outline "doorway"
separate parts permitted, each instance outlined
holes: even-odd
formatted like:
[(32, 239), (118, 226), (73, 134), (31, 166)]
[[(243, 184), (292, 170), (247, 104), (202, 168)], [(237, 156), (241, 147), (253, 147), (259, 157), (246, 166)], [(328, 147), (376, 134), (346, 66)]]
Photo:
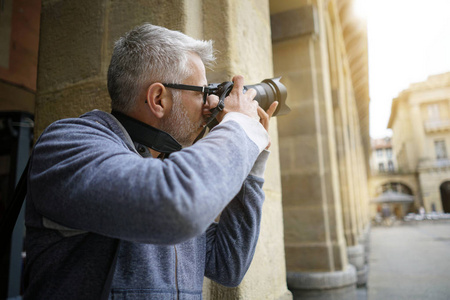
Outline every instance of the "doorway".
[(447, 182), (442, 183), (440, 187), (441, 198), (443, 211), (445, 213), (450, 213), (450, 181), (445, 181)]

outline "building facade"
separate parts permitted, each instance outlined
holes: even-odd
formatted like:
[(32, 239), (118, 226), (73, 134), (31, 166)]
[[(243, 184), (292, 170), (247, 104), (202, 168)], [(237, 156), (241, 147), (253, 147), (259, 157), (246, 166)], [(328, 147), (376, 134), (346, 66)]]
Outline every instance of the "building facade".
[(411, 212), (416, 212), (420, 206), (420, 194), (418, 180), (415, 172), (407, 171), (399, 168), (390, 137), (378, 139), (372, 139), (372, 154), (370, 160), (369, 190), (371, 202), (370, 216), (371, 220), (379, 222), (382, 215), (383, 210), (388, 209), (389, 212), (398, 219), (402, 219), (406, 215)]
[[(110, 102), (106, 86), (106, 74), (114, 41), (134, 26), (147, 22), (181, 31), (196, 38), (214, 40), (218, 58), (214, 71), (207, 71), (208, 82), (228, 81), (234, 74), (243, 74), (247, 83), (256, 83), (266, 78), (280, 76), (288, 91), (288, 103), (292, 111), (288, 114), (271, 120), (272, 154), (266, 170), (265, 200), (261, 232), (254, 260), (242, 284), (236, 288), (227, 288), (206, 280), (204, 287), (204, 299), (352, 299), (356, 299), (356, 286), (365, 284), (367, 277), (368, 233), (370, 223), (368, 181), (370, 146), (368, 113), (369, 107), (366, 23), (353, 12), (354, 0), (225, 0), (221, 1), (205, 0), (135, 1), (134, 5), (127, 1), (95, 0), (68, 1), (57, 0), (30, 1), (41, 7), (40, 26), (33, 28), (40, 33), (35, 108), (35, 136), (39, 135), (52, 121), (67, 117), (76, 117), (92, 109), (110, 110)], [(15, 0), (12, 5), (22, 2)]]
[(392, 138), (387, 137), (380, 139), (374, 139), (371, 141), (372, 147), (372, 153), (370, 159), (370, 165), (371, 175), (375, 175), (379, 173), (391, 173), (395, 172), (398, 168), (396, 162), (396, 160), (393, 154), (391, 139)]
[(391, 115), (388, 126), (393, 130), (392, 144), (398, 162), (399, 170), (417, 173), (421, 198), (421, 203), (424, 207), (426, 212), (450, 212), (450, 161), (449, 157), (450, 141), (450, 72), (431, 76), (424, 82), (411, 84), (409, 88), (401, 92), (397, 98), (393, 99)]

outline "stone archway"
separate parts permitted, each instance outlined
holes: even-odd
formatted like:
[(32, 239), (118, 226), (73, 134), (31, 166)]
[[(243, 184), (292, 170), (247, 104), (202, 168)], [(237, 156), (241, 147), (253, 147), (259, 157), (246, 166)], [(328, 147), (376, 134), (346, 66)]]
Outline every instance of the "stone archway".
[(413, 192), (411, 188), (407, 185), (401, 182), (393, 181), (381, 185), (381, 189), (383, 193), (389, 191), (393, 191), (409, 195), (413, 195)]
[(443, 212), (446, 213), (450, 213), (450, 181), (446, 181), (440, 185), (440, 189), (441, 197)]
[(406, 196), (415, 196), (412, 189), (406, 184), (399, 181), (392, 180), (384, 183), (378, 186), (377, 191), (377, 199), (373, 201), (377, 202), (377, 213), (382, 214), (383, 207), (396, 217), (397, 219), (401, 219), (407, 214), (413, 212), (417, 212), (418, 208), (414, 204), (413, 200), (409, 200)]

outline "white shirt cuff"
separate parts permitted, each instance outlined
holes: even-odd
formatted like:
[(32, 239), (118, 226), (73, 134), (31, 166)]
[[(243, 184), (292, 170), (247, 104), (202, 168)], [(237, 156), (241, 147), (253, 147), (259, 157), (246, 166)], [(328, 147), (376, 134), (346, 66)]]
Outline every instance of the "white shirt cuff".
[(228, 112), (222, 120), (221, 124), (232, 120), (238, 122), (242, 127), (247, 135), (258, 147), (260, 153), (266, 148), (269, 142), (269, 137), (268, 133), (265, 129), (260, 122), (244, 114), (236, 112)]

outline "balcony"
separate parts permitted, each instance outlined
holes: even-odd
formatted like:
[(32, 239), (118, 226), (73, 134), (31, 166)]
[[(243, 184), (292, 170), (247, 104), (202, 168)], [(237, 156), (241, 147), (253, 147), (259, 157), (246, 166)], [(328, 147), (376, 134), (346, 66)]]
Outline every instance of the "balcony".
[(450, 159), (446, 158), (440, 159), (435, 159), (423, 158), (419, 160), (418, 168), (419, 170), (430, 169), (437, 169), (450, 168)]
[(446, 119), (444, 120), (433, 120), (425, 121), (424, 126), (425, 132), (429, 133), (445, 131), (450, 130), (450, 119)]

